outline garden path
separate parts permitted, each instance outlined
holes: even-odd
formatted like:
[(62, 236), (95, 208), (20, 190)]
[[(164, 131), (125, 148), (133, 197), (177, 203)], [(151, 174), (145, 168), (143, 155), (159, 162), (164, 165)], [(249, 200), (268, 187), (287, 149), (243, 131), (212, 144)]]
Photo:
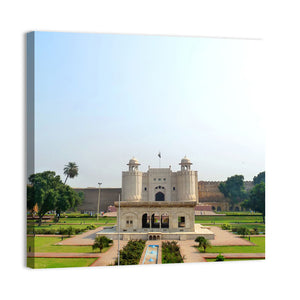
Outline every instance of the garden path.
[(70, 238), (66, 238), (66, 239), (57, 243), (56, 245), (71, 245), (75, 246), (88, 245), (93, 245), (96, 237), (96, 233), (103, 229), (103, 227), (99, 227), (93, 230), (90, 230), (81, 234), (74, 236)]
[(209, 229), (215, 234), (215, 238), (214, 240), (210, 240), (211, 245), (214, 246), (244, 246), (242, 245), (249, 246), (254, 244), (252, 242), (238, 236), (229, 231), (225, 230), (222, 230), (220, 227), (216, 226), (210, 226)]
[[(102, 253), (101, 254), (100, 258), (95, 261), (91, 266), (105, 266), (112, 265), (114, 264), (118, 254), (118, 241), (114, 241), (113, 244), (106, 252)], [(128, 241), (126, 241), (120, 240), (120, 250), (126, 245)]]

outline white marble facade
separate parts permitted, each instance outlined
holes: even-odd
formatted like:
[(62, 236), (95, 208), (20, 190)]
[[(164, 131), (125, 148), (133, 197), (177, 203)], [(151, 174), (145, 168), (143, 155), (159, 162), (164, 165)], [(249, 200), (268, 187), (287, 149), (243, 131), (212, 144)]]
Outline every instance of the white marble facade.
[[(133, 158), (128, 162), (128, 171), (122, 172), (122, 194), (120, 222), (120, 228), (122, 232), (194, 232), (194, 207), (196, 204), (198, 191), (197, 186), (198, 180), (196, 171), (191, 170), (192, 164), (188, 158), (184, 157), (179, 164), (181, 168), (179, 171), (174, 172), (170, 168), (148, 168), (148, 172), (142, 172), (138, 170), (140, 165), (137, 159)], [(118, 202), (114, 204), (118, 207)]]

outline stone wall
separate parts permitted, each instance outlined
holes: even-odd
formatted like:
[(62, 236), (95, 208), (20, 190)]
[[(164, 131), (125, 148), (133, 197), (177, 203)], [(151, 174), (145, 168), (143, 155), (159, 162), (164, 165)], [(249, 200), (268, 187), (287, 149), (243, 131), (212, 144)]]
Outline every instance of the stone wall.
[[(83, 192), (85, 198), (83, 202), (77, 209), (79, 211), (96, 213), (97, 211), (98, 200), (99, 188), (94, 188), (90, 187), (92, 188), (72, 188), (76, 191), (79, 192)], [(100, 191), (100, 211), (106, 212), (108, 210), (108, 206), (113, 205), (114, 205), (114, 202), (118, 201), (119, 193), (121, 196), (121, 188), (101, 188)]]
[[(198, 195), (199, 203), (203, 205), (211, 205), (213, 209), (214, 210), (223, 211), (227, 211), (230, 209), (229, 204), (229, 199), (224, 197), (224, 196), (219, 190), (218, 188), (219, 184), (223, 181), (199, 181), (198, 184)], [(246, 181), (244, 182), (246, 191), (248, 191), (254, 187), (253, 182), (251, 181)], [(236, 205), (233, 209), (234, 210), (241, 210), (241, 209), (240, 205)]]
[[(200, 205), (210, 205), (216, 210), (229, 210), (229, 200), (225, 198), (223, 194), (219, 191), (218, 186), (222, 181), (198, 181), (198, 199)], [(78, 211), (83, 211), (97, 213), (98, 194), (99, 190), (98, 188), (74, 188), (75, 191), (81, 191), (85, 194), (85, 199), (81, 206), (78, 207)], [(100, 201), (100, 211), (107, 211), (110, 205), (114, 206), (114, 202), (118, 201), (118, 197), (121, 192), (121, 188), (101, 188)], [(245, 186), (246, 190), (250, 190), (254, 186), (252, 181), (245, 181)], [(240, 209), (239, 205), (236, 206)], [(235, 208), (232, 209), (235, 210)]]

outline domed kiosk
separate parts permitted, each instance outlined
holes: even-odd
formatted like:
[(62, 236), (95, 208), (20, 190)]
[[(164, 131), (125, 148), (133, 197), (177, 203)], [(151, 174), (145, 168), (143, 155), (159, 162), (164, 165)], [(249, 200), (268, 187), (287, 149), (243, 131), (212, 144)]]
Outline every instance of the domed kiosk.
[[(146, 240), (150, 239), (179, 240), (195, 239), (198, 236), (203, 236), (208, 239), (214, 239), (214, 234), (209, 230), (203, 227), (199, 224), (195, 224), (195, 207), (197, 203), (197, 198), (198, 190), (197, 186), (198, 178), (197, 171), (191, 170), (191, 161), (185, 156), (178, 165), (182, 166), (180, 171), (174, 172), (170, 168), (153, 168), (149, 167), (147, 172), (143, 172), (139, 171), (140, 164), (137, 159), (133, 157), (128, 164), (128, 170), (122, 172), (122, 195), (119, 209), (119, 202), (114, 202), (118, 212), (118, 222), (120, 222), (120, 238), (125, 240), (134, 239), (142, 239)], [(117, 227), (108, 231), (103, 230), (97, 235), (105, 235), (112, 239), (118, 239)]]

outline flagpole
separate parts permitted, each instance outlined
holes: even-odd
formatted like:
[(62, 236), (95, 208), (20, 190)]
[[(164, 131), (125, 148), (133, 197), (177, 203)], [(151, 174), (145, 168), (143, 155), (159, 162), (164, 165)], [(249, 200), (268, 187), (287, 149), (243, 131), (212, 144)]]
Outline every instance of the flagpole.
[(159, 159), (159, 169), (161, 166), (161, 154), (160, 150), (158, 155)]

